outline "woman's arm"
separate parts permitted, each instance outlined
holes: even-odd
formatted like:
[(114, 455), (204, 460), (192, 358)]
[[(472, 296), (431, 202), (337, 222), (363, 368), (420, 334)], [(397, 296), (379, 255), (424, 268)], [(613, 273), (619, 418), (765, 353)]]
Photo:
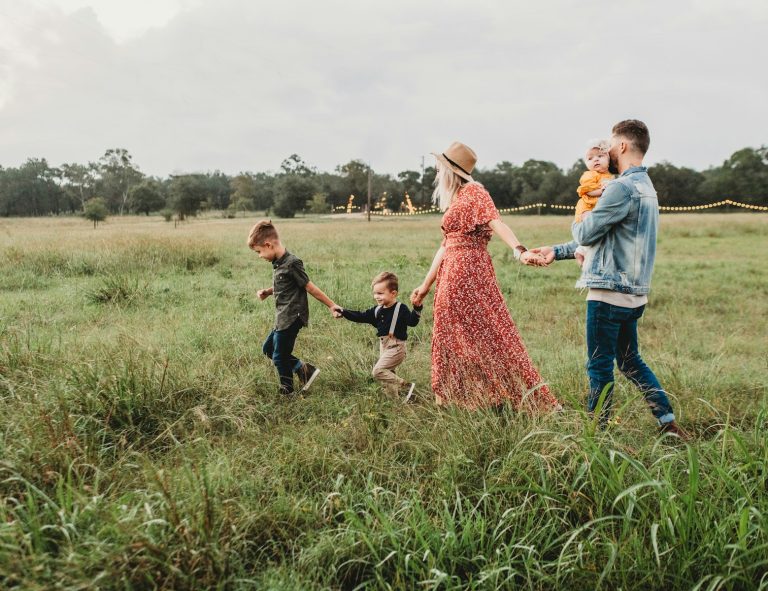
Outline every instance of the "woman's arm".
[[(490, 227), (499, 238), (509, 246), (513, 251), (517, 250), (517, 247), (522, 245), (512, 230), (503, 222), (499, 219), (494, 219), (489, 222)], [(521, 263), (539, 266), (545, 266), (546, 264), (544, 257), (526, 250), (519, 254), (519, 259)]]
[(442, 262), (445, 250), (445, 246), (441, 246), (436, 253), (429, 271), (426, 276), (422, 284), (413, 291), (411, 295), (411, 303), (415, 306), (421, 306), (424, 299), (428, 294), (432, 286), (436, 279), (438, 271)]

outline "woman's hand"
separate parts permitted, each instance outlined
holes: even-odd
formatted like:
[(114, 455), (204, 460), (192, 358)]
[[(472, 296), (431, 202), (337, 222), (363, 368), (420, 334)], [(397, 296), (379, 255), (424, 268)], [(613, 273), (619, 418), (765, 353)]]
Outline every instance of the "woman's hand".
[(423, 284), (412, 291), (410, 298), (411, 303), (415, 306), (420, 306), (430, 291), (429, 287), (428, 287)]
[(535, 266), (547, 266), (547, 260), (543, 255), (539, 253), (533, 252), (529, 250), (524, 252), (520, 255), (520, 262), (526, 265)]

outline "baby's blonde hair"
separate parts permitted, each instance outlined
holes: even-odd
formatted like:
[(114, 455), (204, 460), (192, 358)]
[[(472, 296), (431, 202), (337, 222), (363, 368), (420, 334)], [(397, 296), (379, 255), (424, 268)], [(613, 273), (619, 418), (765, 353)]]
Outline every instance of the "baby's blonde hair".
[(601, 153), (608, 154), (610, 147), (610, 141), (603, 139), (592, 139), (586, 145), (584, 161), (586, 162), (589, 154), (592, 150), (597, 150)]

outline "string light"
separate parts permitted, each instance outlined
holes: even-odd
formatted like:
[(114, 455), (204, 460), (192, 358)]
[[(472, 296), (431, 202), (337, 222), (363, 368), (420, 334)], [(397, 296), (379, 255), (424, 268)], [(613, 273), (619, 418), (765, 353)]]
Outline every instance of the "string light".
[[(663, 212), (671, 212), (696, 211), (725, 206), (731, 206), (758, 211), (768, 211), (768, 206), (752, 205), (727, 199), (721, 201), (693, 206), (660, 206), (659, 210)], [(557, 204), (537, 203), (515, 207), (499, 209), (499, 213), (505, 214), (529, 210), (536, 208), (548, 208), (558, 210), (575, 210), (575, 206)], [(441, 211), (436, 206), (425, 209), (402, 212), (394, 212), (372, 211), (372, 215), (376, 215), (385, 217), (398, 216), (410, 216), (434, 213)]]

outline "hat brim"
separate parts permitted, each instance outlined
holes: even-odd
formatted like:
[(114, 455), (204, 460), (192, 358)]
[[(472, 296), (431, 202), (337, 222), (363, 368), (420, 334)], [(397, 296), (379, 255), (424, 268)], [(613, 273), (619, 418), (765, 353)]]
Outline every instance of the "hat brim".
[(462, 178), (468, 181), (474, 181), (471, 175), (460, 169), (448, 161), (442, 153), (430, 152), (443, 165), (451, 170), (456, 174)]

